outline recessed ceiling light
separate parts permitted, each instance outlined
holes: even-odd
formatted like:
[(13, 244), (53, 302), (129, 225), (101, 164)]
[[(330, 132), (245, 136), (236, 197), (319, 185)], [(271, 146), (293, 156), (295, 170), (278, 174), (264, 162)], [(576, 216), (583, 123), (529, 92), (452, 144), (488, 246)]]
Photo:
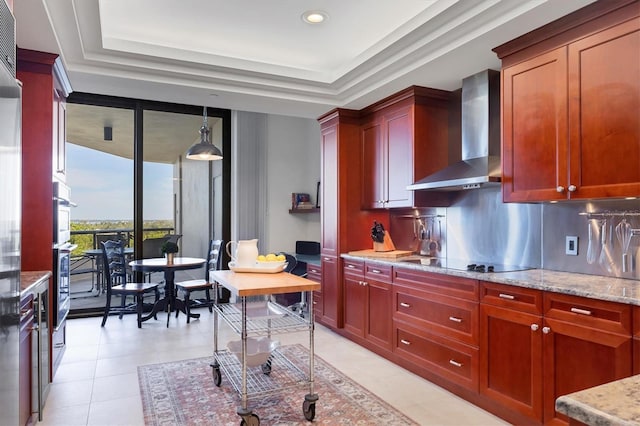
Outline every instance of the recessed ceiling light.
[(302, 14), (302, 20), (309, 24), (319, 24), (328, 19), (328, 15), (326, 12), (314, 10), (315, 11), (307, 11)]

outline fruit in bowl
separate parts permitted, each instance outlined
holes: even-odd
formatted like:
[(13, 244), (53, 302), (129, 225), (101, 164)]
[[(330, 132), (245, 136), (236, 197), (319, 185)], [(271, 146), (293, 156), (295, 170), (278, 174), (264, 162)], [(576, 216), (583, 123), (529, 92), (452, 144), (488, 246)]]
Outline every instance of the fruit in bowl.
[(257, 262), (261, 263), (262, 262), (276, 263), (277, 262), (281, 263), (286, 261), (286, 257), (285, 256), (281, 254), (277, 255), (272, 253), (270, 253), (266, 255), (259, 255), (257, 258)]

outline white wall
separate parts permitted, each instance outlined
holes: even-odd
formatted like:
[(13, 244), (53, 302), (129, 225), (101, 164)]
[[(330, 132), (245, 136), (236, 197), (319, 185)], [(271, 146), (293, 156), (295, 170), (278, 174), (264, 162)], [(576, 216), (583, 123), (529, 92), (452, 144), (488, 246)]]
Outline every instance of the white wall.
[(295, 252), (295, 240), (307, 240), (320, 241), (320, 217), (319, 213), (289, 214), (292, 192), (310, 193), (315, 203), (316, 187), (320, 174), (320, 127), (316, 120), (274, 115), (235, 111), (232, 115), (233, 174), (232, 179), (232, 240), (258, 238), (260, 253), (283, 251)]

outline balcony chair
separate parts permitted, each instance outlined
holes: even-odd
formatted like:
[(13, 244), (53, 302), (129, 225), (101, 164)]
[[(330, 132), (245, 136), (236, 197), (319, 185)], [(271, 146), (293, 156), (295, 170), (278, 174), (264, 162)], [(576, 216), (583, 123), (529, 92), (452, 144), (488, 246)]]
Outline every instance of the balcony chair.
[[(223, 244), (223, 240), (210, 240), (209, 249), (207, 256), (207, 262), (205, 268), (205, 278), (185, 281), (175, 283), (176, 290), (182, 292), (187, 316), (187, 323), (190, 323), (190, 312), (192, 307), (208, 307), (210, 313), (212, 308), (216, 301), (212, 299), (210, 293), (213, 287), (213, 283), (210, 279), (209, 272), (213, 270), (217, 270), (221, 269), (221, 263), (222, 257), (221, 248)], [(229, 297), (228, 290), (220, 287), (217, 300), (221, 303), (228, 302)], [(191, 299), (191, 293), (196, 291), (205, 291), (205, 299)], [(177, 318), (179, 314), (179, 309), (176, 313)]]
[[(124, 242), (120, 240), (118, 241), (107, 241), (101, 243), (103, 252), (102, 258), (106, 281), (106, 304), (101, 327), (105, 326), (108, 316), (112, 314), (118, 314), (121, 320), (125, 313), (137, 313), (137, 318), (138, 328), (142, 327), (142, 316), (144, 300), (144, 294), (154, 293), (156, 303), (159, 299), (160, 293), (159, 294), (158, 283), (143, 283), (129, 282), (128, 263), (124, 253)], [(120, 296), (121, 302), (119, 306), (111, 306), (111, 300), (113, 296)], [(133, 296), (135, 301), (133, 305), (126, 303), (127, 296)]]

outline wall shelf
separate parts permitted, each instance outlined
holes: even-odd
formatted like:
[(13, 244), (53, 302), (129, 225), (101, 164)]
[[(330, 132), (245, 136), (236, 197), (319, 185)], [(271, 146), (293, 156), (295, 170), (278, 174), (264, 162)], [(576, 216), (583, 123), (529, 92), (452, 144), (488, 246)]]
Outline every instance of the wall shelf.
[(291, 214), (310, 213), (315, 213), (320, 211), (320, 208), (318, 207), (313, 207), (315, 208), (294, 209), (289, 209), (289, 213)]

